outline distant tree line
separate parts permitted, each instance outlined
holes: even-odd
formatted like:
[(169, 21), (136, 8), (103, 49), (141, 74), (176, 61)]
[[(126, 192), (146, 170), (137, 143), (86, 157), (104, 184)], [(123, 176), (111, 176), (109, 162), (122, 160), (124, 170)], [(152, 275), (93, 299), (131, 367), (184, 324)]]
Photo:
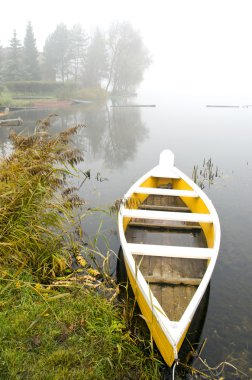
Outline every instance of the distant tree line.
[(36, 81), (71, 82), (82, 87), (101, 87), (114, 93), (133, 91), (143, 79), (144, 70), (150, 65), (150, 57), (138, 32), (136, 32), (128, 22), (112, 24), (107, 32), (102, 32), (98, 27), (90, 37), (84, 30), (81, 25), (77, 24), (70, 29), (63, 23), (57, 25), (53, 33), (47, 36), (42, 53), (38, 51), (31, 21), (27, 26), (23, 44), (19, 41), (15, 29), (8, 47), (3, 48), (0, 44), (0, 82)]

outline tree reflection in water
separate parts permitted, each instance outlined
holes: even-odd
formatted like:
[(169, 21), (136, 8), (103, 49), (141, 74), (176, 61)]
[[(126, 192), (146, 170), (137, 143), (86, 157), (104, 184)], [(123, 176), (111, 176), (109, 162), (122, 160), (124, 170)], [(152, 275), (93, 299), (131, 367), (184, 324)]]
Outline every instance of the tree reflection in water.
[[(111, 107), (108, 105), (86, 104), (88, 105), (76, 105), (56, 110), (46, 110), (20, 111), (19, 115), (24, 121), (22, 128), (18, 127), (13, 128), (15, 131), (30, 134), (34, 132), (37, 120), (47, 117), (52, 112), (59, 115), (51, 120), (51, 126), (48, 133), (53, 134), (68, 127), (78, 124), (85, 124), (87, 127), (80, 130), (74, 140), (74, 144), (83, 151), (89, 154), (91, 159), (98, 159), (103, 161), (105, 167), (110, 168), (115, 168), (122, 167), (128, 159), (133, 160), (137, 151), (138, 144), (148, 137), (148, 130), (145, 126), (141, 118), (141, 109), (136, 107)], [(10, 127), (0, 130), (0, 137), (2, 144), (7, 141), (11, 131)]]
[(88, 150), (91, 155), (97, 159), (101, 159), (106, 167), (111, 168), (115, 168), (122, 167), (128, 159), (134, 159), (137, 149), (138, 144), (148, 137), (148, 131), (141, 118), (141, 110), (138, 108), (126, 108), (120, 107), (116, 108), (112, 108), (107, 105), (99, 107), (90, 106), (80, 112), (75, 114), (76, 118), (74, 123), (84, 123), (88, 127), (79, 132), (77, 143), (80, 149)]

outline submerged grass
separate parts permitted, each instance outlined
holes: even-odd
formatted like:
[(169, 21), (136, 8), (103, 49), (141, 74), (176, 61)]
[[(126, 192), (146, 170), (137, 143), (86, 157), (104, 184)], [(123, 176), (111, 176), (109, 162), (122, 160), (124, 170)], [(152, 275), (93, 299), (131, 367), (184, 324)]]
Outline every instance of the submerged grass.
[(214, 166), (211, 156), (207, 161), (204, 157), (204, 160), (201, 168), (200, 169), (198, 165), (194, 165), (192, 174), (192, 178), (195, 183), (202, 189), (204, 189), (207, 184), (209, 189), (212, 185), (213, 185), (216, 178), (220, 178), (222, 174), (220, 172), (218, 166)]

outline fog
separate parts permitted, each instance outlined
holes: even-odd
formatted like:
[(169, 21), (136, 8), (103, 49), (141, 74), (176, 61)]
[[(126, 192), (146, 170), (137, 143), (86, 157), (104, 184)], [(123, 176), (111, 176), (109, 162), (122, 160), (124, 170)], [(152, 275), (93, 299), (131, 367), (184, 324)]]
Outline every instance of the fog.
[(220, 96), (218, 95), (250, 96), (252, 85), (252, 59), (251, 46), (252, 32), (251, 13), (252, 5), (250, 0), (175, 0), (157, 0), (156, 2), (140, 0), (130, 0), (126, 2), (121, 0), (93, 1), (74, 0), (70, 2), (52, 1), (47, 0), (41, 3), (30, 0), (10, 0), (1, 4), (0, 42), (1, 46), (8, 46), (14, 29), (16, 29), (18, 38), (23, 41), (27, 22), (31, 20), (39, 51), (43, 49), (44, 41), (61, 21), (70, 27), (79, 22), (87, 32), (92, 32), (96, 26), (105, 29), (114, 21), (129, 21), (135, 29), (139, 31), (152, 56), (152, 64), (145, 75), (145, 81), (140, 88), (145, 91), (167, 91), (178, 94)]

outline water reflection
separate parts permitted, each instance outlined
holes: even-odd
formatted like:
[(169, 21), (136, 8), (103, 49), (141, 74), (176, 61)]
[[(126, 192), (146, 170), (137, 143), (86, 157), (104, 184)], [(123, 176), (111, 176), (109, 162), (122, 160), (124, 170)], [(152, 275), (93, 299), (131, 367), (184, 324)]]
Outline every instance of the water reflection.
[(133, 159), (136, 153), (138, 144), (142, 142), (148, 135), (148, 132), (141, 118), (141, 114), (139, 109), (110, 108), (108, 105), (99, 108), (89, 107), (87, 109), (77, 113), (75, 122), (83, 121), (87, 127), (81, 133), (78, 140), (79, 148), (89, 150), (93, 158), (98, 158), (103, 160), (105, 167), (110, 168), (121, 168), (128, 159)]
[(119, 108), (107, 108), (108, 122), (108, 133), (104, 140), (104, 160), (108, 167), (122, 167), (129, 157), (133, 159), (136, 153), (138, 144), (148, 137), (147, 129), (145, 127), (141, 119), (140, 109), (135, 108), (131, 109)]
[[(148, 137), (148, 131), (141, 118), (141, 110), (138, 108), (113, 108), (108, 105), (74, 105), (64, 109), (52, 110), (18, 111), (24, 122), (22, 129), (13, 128), (17, 131), (23, 131), (27, 133), (33, 133), (35, 126), (36, 120), (42, 119), (52, 113), (59, 115), (52, 119), (51, 128), (51, 133), (58, 132), (63, 129), (81, 123), (87, 126), (79, 132), (75, 143), (81, 150), (89, 152), (94, 159), (102, 159), (106, 168), (121, 168), (129, 158), (132, 160), (136, 154), (138, 145)], [(0, 137), (2, 141), (6, 141), (10, 132), (10, 128), (0, 129)]]

